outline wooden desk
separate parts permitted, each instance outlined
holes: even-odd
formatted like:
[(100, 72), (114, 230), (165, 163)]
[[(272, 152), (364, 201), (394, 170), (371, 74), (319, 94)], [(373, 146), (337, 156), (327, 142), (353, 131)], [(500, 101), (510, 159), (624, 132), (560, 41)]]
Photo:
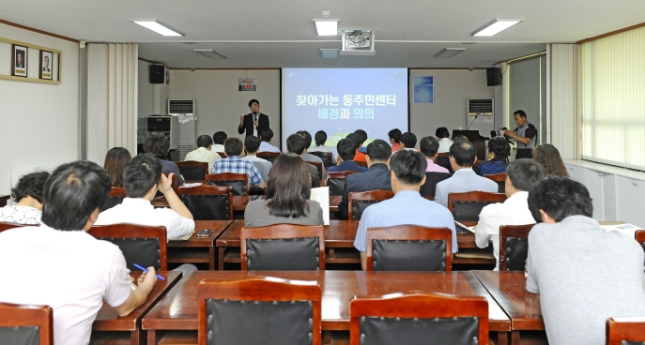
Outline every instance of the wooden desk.
[(7, 205), (7, 201), (10, 199), (10, 195), (2, 195), (4, 196), (0, 196), (0, 207), (3, 207)]
[(330, 194), (329, 199), (330, 212), (339, 212), (338, 207), (339, 204), (342, 200), (342, 196), (340, 195), (331, 195)]
[[(195, 232), (190, 239), (183, 241), (170, 240), (168, 243), (168, 255), (167, 262), (180, 264), (187, 263), (209, 263), (209, 270), (213, 270), (217, 268), (215, 248), (215, 241), (228, 227), (234, 221), (228, 220), (219, 220), (217, 221), (195, 221)], [(196, 237), (197, 233), (204, 229), (212, 230), (212, 234), (208, 237)]]
[(525, 290), (526, 279), (524, 272), (518, 271), (473, 271), (474, 274), (485, 287), (498, 304), (511, 319), (511, 344), (515, 345), (520, 343), (520, 331), (525, 330), (545, 330), (540, 304), (540, 300), (539, 295), (533, 294)]
[[(322, 314), (322, 330), (349, 332), (350, 323), (349, 306), (350, 299), (356, 295), (381, 295), (400, 292), (445, 293), (461, 296), (482, 296), (488, 299), (489, 307), (489, 327), (492, 332), (498, 332), (499, 343), (506, 344), (507, 334), (511, 329), (511, 322), (504, 312), (472, 273), (468, 272), (435, 273), (413, 272), (315, 271), (283, 271), (279, 272), (263, 271), (195, 271), (190, 273), (183, 279), (159, 302), (154, 306), (142, 320), (142, 329), (147, 330), (148, 336), (148, 345), (157, 344), (161, 335), (156, 332), (162, 330), (191, 330), (180, 334), (187, 343), (197, 343), (198, 316), (196, 293), (197, 285), (202, 279), (223, 280), (233, 280), (251, 276), (271, 276), (285, 279), (308, 280), (318, 280), (323, 287)], [(163, 340), (170, 342), (171, 338), (179, 333), (168, 332)]]
[[(358, 251), (354, 248), (353, 244), (358, 226), (358, 222), (354, 221), (335, 220), (331, 220), (329, 226), (325, 226), (325, 236), (326, 264), (360, 264), (360, 257)], [(245, 225), (244, 220), (235, 220), (216, 241), (216, 245), (218, 249), (218, 269), (223, 271), (225, 263), (240, 263), (240, 234), (241, 230)]]
[[(244, 211), (249, 201), (249, 196), (233, 196), (233, 204), (232, 206), (234, 211)], [(165, 197), (160, 197), (160, 198), (152, 200), (151, 203), (155, 208), (168, 208), (169, 205)]]
[[(156, 272), (167, 279), (164, 281), (158, 280), (154, 288), (143, 305), (136, 309), (126, 317), (119, 317), (116, 311), (106, 303), (104, 303), (98, 314), (96, 319), (92, 325), (92, 332), (90, 344), (103, 344), (108, 338), (111, 342), (120, 339), (119, 343), (126, 343), (134, 345), (142, 344), (141, 320), (143, 315), (147, 312), (180, 280), (181, 272), (167, 271)], [(140, 276), (141, 272), (131, 272), (131, 276), (136, 280)], [(126, 341), (126, 333), (130, 341)]]

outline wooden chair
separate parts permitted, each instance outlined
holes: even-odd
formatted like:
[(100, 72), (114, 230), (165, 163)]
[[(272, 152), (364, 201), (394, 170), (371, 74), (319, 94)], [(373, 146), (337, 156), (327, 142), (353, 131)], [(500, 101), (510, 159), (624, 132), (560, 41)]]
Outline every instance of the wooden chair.
[(495, 174), (488, 174), (483, 176), (494, 181), (498, 184), (498, 193), (505, 193), (505, 185), (506, 177), (507, 177), (506, 173), (499, 173)]
[(499, 247), (499, 270), (525, 271), (528, 252), (528, 236), (530, 231), (535, 224), (531, 224), (527, 225), (519, 225), (515, 226), (511, 225), (500, 226)]
[(226, 158), (228, 157), (226, 153), (224, 152), (215, 152), (222, 158)]
[(87, 232), (98, 239), (109, 241), (118, 246), (121, 250), (125, 258), (128, 269), (132, 271), (139, 271), (134, 265), (134, 262), (144, 267), (153, 267), (157, 270), (167, 271), (167, 234), (165, 226), (147, 226), (125, 223), (109, 225), (94, 226)]
[(367, 167), (367, 162), (361, 161), (354, 161), (356, 165), (364, 167), (366, 167), (367, 169), (368, 165)]
[(316, 167), (317, 170), (319, 175), (319, 179), (323, 179), (323, 164), (322, 162), (312, 161), (304, 161), (307, 163), (312, 165)]
[(635, 238), (636, 240), (643, 248), (645, 251), (645, 230), (639, 230), (635, 232)]
[(629, 317), (624, 318), (608, 318), (606, 325), (606, 329), (607, 345), (618, 345), (641, 344), (645, 343), (645, 318), (641, 317)]
[(391, 199), (394, 195), (394, 193), (390, 191), (380, 190), (373, 190), (375, 191), (359, 192), (350, 192), (348, 196), (348, 220), (359, 220), (364, 210), (369, 206), (384, 200)]
[(122, 203), (123, 199), (126, 197), (126, 193), (124, 188), (116, 187), (112, 187), (109, 194), (108, 198), (102, 207), (101, 206), (100, 212), (102, 212), (115, 206)]
[(434, 197), (436, 192), (436, 185), (440, 182), (452, 176), (448, 173), (430, 172), (425, 172), (426, 178), (425, 183), (421, 186), (420, 191), (421, 196), (430, 196)]
[(480, 191), (469, 191), (471, 192), (449, 193), (448, 196), (448, 208), (452, 213), (455, 220), (460, 221), (478, 221), (480, 212), (481, 212), (482, 208), (489, 204), (497, 202), (503, 202), (507, 198), (505, 194), (484, 192)]
[(452, 268), (452, 231), (448, 228), (430, 228), (412, 225), (401, 225), (392, 227), (380, 228), (369, 228), (366, 233), (367, 245), (366, 249), (367, 263), (367, 271), (445, 271), (450, 272)]
[(247, 174), (225, 173), (218, 174), (206, 174), (205, 179), (209, 184), (217, 186), (228, 186), (232, 187), (232, 192), (234, 196), (245, 196), (249, 195), (249, 179)]
[(489, 321), (488, 316), (488, 303), (484, 297), (478, 296), (460, 297), (444, 294), (437, 295), (423, 294), (396, 294), (377, 297), (353, 297), (350, 302), (350, 345), (358, 345), (366, 343), (383, 345), (414, 344), (428, 343), (428, 339), (433, 339), (433, 343), (442, 344), (488, 344)]
[(329, 195), (342, 195), (344, 190), (346, 179), (348, 175), (359, 173), (355, 171), (341, 171), (339, 172), (327, 172), (326, 186), (329, 186)]
[(32, 224), (34, 225), (28, 224), (22, 224), (6, 222), (0, 222), (0, 232), (10, 229), (22, 227), (33, 226), (38, 226), (40, 225)]
[(3, 343), (15, 345), (29, 345), (34, 344), (35, 339), (39, 340), (38, 344), (43, 345), (53, 345), (53, 311), (51, 307), (47, 306), (41, 306), (21, 305), (5, 303), (0, 303), (0, 338)]
[(278, 224), (264, 227), (242, 228), (240, 237), (241, 245), (241, 270), (325, 270), (325, 231), (323, 226), (308, 226), (289, 224)]
[(281, 153), (271, 152), (259, 152), (255, 155), (258, 157), (266, 160), (272, 163), (281, 155)]
[(443, 166), (444, 162), (449, 159), (449, 152), (446, 152), (442, 153), (438, 153), (435, 157), (434, 159), (436, 164), (439, 165)]
[(321, 327), (321, 310), (322, 290), (319, 283), (307, 281), (292, 281), (276, 278), (265, 278), (260, 277), (234, 281), (201, 280), (197, 287), (198, 315), (198, 345), (225, 344), (306, 344), (321, 345), (322, 340)]
[(198, 181), (204, 180), (204, 176), (210, 173), (208, 170), (208, 162), (186, 161), (179, 161), (175, 163), (178, 165), (181, 174), (185, 180), (200, 180)]
[(335, 163), (333, 159), (333, 156), (331, 152), (307, 152), (309, 153), (316, 156), (320, 157), (323, 163), (324, 167), (329, 167), (335, 165)]
[(232, 187), (228, 186), (222, 187), (223, 186), (201, 185), (196, 187), (186, 188), (182, 188), (180, 196), (183, 202), (193, 215), (194, 220), (233, 220), (233, 202)]

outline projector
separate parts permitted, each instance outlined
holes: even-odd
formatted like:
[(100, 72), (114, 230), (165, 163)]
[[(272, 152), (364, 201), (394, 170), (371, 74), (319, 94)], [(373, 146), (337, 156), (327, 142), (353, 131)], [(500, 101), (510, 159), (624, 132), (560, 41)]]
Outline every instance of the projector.
[(374, 31), (370, 30), (342, 30), (342, 48), (339, 55), (375, 55), (376, 51), (374, 49)]

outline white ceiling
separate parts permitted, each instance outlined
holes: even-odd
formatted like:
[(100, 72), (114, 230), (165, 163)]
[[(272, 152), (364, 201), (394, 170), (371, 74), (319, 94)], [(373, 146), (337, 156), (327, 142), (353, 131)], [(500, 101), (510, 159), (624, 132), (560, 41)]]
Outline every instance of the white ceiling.
[[(572, 42), (640, 23), (645, 12), (645, 0), (448, 0), (278, 0), (274, 1), (260, 0), (88, 0), (0, 0), (0, 18), (39, 29), (91, 42), (139, 42), (139, 56), (152, 60), (161, 60), (171, 67), (222, 68), (247, 67), (418, 67), (489, 67), (496, 62), (544, 50), (547, 42)], [(331, 11), (331, 17), (340, 19), (341, 29), (373, 29), (376, 35), (376, 55), (367, 57), (345, 56), (338, 59), (321, 59), (319, 48), (340, 48), (340, 37), (320, 38), (316, 36), (312, 18), (321, 18), (320, 11)], [(523, 19), (522, 23), (491, 38), (474, 38), (471, 33), (495, 19)], [(185, 37), (167, 38), (131, 23), (129, 19), (155, 19), (183, 33)], [(465, 47), (466, 51), (451, 59), (439, 59), (432, 56), (445, 47)], [(225, 60), (209, 59), (193, 52), (194, 48), (209, 48), (229, 58)], [(199, 42), (193, 45), (180, 42)], [(466, 46), (462, 42), (476, 42)]]

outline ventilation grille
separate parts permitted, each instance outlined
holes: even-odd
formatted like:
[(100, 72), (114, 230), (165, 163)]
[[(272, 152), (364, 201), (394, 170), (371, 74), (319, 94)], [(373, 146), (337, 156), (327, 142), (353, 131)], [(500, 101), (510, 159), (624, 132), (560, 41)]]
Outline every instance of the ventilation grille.
[(468, 99), (467, 102), (468, 116), (493, 116), (494, 112), (494, 99)]
[(178, 148), (180, 159), (181, 161), (185, 160), (186, 155), (191, 152), (195, 149), (194, 145), (190, 144), (180, 144), (179, 143)]
[(188, 115), (192, 116), (195, 112), (195, 99), (168, 99), (168, 114), (173, 115)]

